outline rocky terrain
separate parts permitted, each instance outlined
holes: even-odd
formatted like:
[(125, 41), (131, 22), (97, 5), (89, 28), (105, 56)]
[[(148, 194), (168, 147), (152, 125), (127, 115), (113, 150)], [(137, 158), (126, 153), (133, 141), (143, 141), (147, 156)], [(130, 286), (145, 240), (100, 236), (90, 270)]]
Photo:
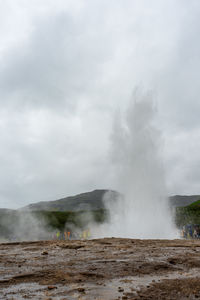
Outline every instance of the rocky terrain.
[(85, 300), (92, 299), (166, 299), (200, 299), (200, 240), (142, 240), (110, 238), (107, 239), (61, 241), (47, 241), (14, 243), (0, 244), (0, 299), (60, 299), (64, 300), (79, 299)]

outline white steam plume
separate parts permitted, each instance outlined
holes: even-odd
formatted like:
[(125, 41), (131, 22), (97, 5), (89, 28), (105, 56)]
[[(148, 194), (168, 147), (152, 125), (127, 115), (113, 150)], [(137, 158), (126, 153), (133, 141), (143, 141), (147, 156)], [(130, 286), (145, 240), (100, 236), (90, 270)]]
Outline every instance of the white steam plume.
[(110, 222), (98, 229), (98, 235), (120, 237), (143, 238), (173, 238), (177, 237), (177, 232), (173, 223), (173, 217), (168, 206), (167, 194), (165, 185), (164, 172), (161, 151), (162, 142), (160, 133), (155, 127), (155, 117), (156, 111), (151, 93), (143, 94), (137, 89), (134, 94), (133, 100), (127, 110), (125, 117), (121, 118), (119, 114), (116, 116), (112, 136), (112, 149), (111, 153), (115, 180), (117, 190), (121, 192), (123, 196), (116, 201), (109, 200), (109, 194), (106, 195), (105, 204), (110, 214)]

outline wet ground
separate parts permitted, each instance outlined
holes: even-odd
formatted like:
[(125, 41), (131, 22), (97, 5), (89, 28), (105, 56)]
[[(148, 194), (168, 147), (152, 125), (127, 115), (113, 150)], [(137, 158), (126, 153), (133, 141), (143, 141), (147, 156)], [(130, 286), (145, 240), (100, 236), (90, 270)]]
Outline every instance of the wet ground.
[(0, 299), (41, 299), (45, 300), (56, 299), (68, 300), (77, 299), (83, 300), (98, 299), (171, 299), (200, 299), (200, 241), (184, 240), (147, 240), (115, 239), (101, 239), (81, 241), (60, 241), (28, 242), (0, 244)]

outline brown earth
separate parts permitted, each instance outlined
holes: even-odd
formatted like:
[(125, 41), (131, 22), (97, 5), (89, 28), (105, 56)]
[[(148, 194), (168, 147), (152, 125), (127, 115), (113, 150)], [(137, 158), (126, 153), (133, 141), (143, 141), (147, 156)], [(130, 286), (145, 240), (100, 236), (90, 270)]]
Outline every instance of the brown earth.
[(200, 299), (200, 241), (186, 240), (141, 240), (110, 238), (105, 239), (64, 241), (47, 241), (14, 243), (0, 244), (0, 299), (41, 299), (45, 300), (56, 299), (68, 300), (75, 299), (85, 300), (94, 299), (178, 299)]

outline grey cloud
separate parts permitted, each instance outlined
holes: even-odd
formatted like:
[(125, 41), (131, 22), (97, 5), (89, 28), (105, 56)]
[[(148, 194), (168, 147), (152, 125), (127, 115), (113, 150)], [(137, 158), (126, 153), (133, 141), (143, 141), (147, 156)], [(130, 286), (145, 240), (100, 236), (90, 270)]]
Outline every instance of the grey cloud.
[(65, 104), (66, 104), (68, 109), (73, 109), (76, 105), (77, 101), (87, 93), (101, 74), (101, 66), (109, 57), (109, 50), (107, 37), (102, 36), (94, 32), (94, 28), (90, 28), (78, 20), (73, 19), (71, 16), (65, 13), (61, 13), (57, 15), (51, 15), (36, 23), (34, 32), (27, 39), (24, 43), (19, 45), (18, 48), (11, 49), (4, 59), (3, 68), (1, 69), (0, 76), (2, 100), (7, 101), (10, 105), (15, 107), (17, 103), (20, 105), (28, 106), (51, 107), (54, 109)]
[[(157, 95), (158, 113), (157, 126), (162, 130), (165, 141), (164, 155), (169, 192), (197, 193), (199, 176), (195, 166), (199, 164), (199, 157), (195, 149), (199, 149), (198, 140), (199, 116), (199, 86), (198, 82), (199, 68), (199, 23), (200, 3), (195, 0), (189, 1), (140, 1), (89, 1), (81, 2), (51, 1), (36, 1), (15, 1), (16, 12), (12, 11), (13, 23), (8, 27), (11, 6), (4, 6), (4, 20), (0, 32), (2, 44), (0, 74), (0, 161), (1, 165), (0, 180), (0, 206), (22, 206), (29, 202), (59, 197), (100, 187), (112, 187), (112, 177), (109, 158), (110, 136), (113, 115), (117, 108), (125, 112), (134, 87), (141, 83), (145, 90), (153, 89)], [(189, 144), (194, 146), (187, 151), (183, 151)], [(197, 178), (193, 182), (187, 178)], [(191, 159), (186, 159), (191, 152)], [(19, 20), (24, 15), (24, 20)]]
[(179, 130), (189, 130), (200, 126), (198, 113), (200, 108), (200, 104), (199, 97), (200, 91), (198, 79), (199, 75), (200, 61), (199, 53), (200, 51), (200, 43), (198, 37), (200, 33), (200, 20), (199, 22), (200, 4), (196, 1), (192, 1), (190, 6), (184, 2), (185, 12), (182, 18), (181, 29), (176, 42), (173, 53), (171, 53), (171, 58), (169, 62), (165, 67), (164, 72), (157, 77), (159, 88), (159, 93), (162, 99), (162, 107), (163, 111), (167, 112), (167, 123), (170, 117), (171, 124), (174, 128), (179, 127)]

